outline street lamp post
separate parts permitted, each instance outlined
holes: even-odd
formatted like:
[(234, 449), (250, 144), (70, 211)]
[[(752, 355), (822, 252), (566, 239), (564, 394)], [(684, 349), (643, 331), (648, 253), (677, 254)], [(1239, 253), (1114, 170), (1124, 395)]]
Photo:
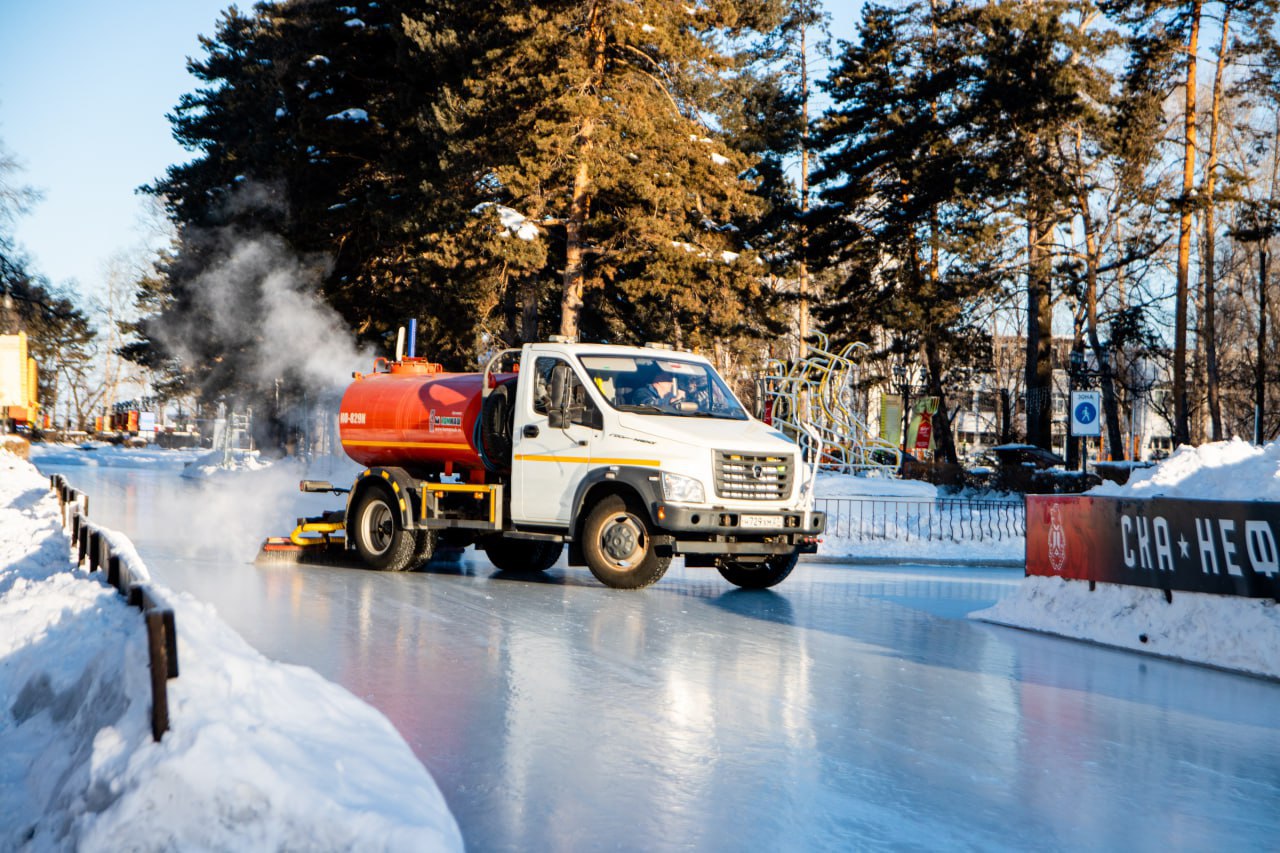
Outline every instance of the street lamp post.
[(911, 388), (907, 368), (899, 363), (892, 368), (896, 385), (902, 400), (902, 414), (903, 422), (901, 432), (901, 450), (905, 455), (907, 433), (910, 423), (910, 410), (909, 401)]
[(1084, 352), (1078, 347), (1072, 349), (1069, 355), (1068, 370), (1068, 454), (1068, 468), (1072, 470), (1082, 470), (1080, 447), (1080, 438), (1074, 435), (1071, 431), (1070, 397), (1072, 392), (1083, 388), (1084, 362)]
[(1269, 254), (1268, 241), (1280, 232), (1280, 224), (1276, 220), (1276, 202), (1272, 201), (1256, 205), (1249, 205), (1244, 220), (1245, 224), (1230, 233), (1240, 243), (1257, 242), (1259, 258), (1258, 302), (1259, 316), (1254, 384), (1254, 444), (1261, 445), (1264, 441), (1264, 416), (1266, 404), (1265, 373), (1265, 348), (1267, 341), (1268, 296), (1267, 287)]

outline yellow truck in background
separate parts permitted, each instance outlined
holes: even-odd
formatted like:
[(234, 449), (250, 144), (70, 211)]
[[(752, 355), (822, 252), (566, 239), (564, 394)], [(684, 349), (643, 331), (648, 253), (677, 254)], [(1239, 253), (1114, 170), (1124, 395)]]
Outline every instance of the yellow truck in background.
[(37, 424), (39, 405), (37, 399), (37, 361), (28, 355), (28, 341), (25, 333), (21, 332), (13, 335), (0, 335), (0, 428), (0, 432), (25, 431)]

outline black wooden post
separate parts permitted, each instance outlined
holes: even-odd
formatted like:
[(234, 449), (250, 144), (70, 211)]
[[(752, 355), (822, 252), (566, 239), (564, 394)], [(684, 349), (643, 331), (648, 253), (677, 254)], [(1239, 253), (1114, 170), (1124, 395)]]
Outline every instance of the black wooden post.
[(159, 742), (163, 734), (169, 727), (169, 717), (167, 699), (167, 680), (169, 669), (167, 658), (166, 626), (163, 614), (157, 611), (151, 611), (144, 614), (147, 626), (152, 697), (152, 731), (154, 741)]
[(119, 556), (114, 554), (109, 557), (107, 564), (108, 583), (119, 590), (121, 589), (121, 581), (120, 577), (121, 561)]

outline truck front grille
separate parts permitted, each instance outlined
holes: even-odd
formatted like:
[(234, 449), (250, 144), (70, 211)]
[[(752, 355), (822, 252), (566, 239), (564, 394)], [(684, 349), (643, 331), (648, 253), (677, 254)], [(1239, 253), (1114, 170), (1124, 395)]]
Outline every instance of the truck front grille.
[(790, 497), (794, 467), (794, 458), (786, 455), (760, 455), (716, 451), (715, 462), (715, 488), (718, 497), (742, 500), (783, 500)]

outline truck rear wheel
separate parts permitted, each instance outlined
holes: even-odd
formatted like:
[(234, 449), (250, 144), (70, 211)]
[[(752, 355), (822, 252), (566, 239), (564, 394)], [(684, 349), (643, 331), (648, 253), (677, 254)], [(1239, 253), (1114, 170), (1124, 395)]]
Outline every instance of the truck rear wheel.
[(420, 529), (414, 533), (414, 549), (410, 562), (410, 567), (421, 567), (431, 561), (436, 551), (438, 536), (436, 530)]
[(656, 554), (654, 538), (647, 519), (642, 512), (636, 511), (620, 497), (613, 495), (605, 498), (590, 511), (583, 525), (582, 540), (583, 555), (592, 574), (605, 585), (617, 589), (639, 589), (653, 584), (666, 573), (671, 557)]
[(416, 545), (414, 533), (404, 529), (400, 519), (398, 503), (384, 487), (375, 486), (367, 489), (357, 503), (352, 534), (358, 552), (363, 563), (369, 568), (385, 571), (402, 571), (412, 566)]
[(772, 556), (760, 563), (750, 563), (731, 561), (717, 568), (721, 575), (732, 584), (747, 589), (762, 589), (774, 586), (788, 577), (796, 566), (799, 556), (798, 552)]
[(511, 539), (500, 536), (492, 536), (482, 541), (481, 546), (490, 562), (501, 571), (517, 573), (531, 573), (542, 572), (552, 567), (560, 557), (563, 550), (563, 543), (529, 540)]

